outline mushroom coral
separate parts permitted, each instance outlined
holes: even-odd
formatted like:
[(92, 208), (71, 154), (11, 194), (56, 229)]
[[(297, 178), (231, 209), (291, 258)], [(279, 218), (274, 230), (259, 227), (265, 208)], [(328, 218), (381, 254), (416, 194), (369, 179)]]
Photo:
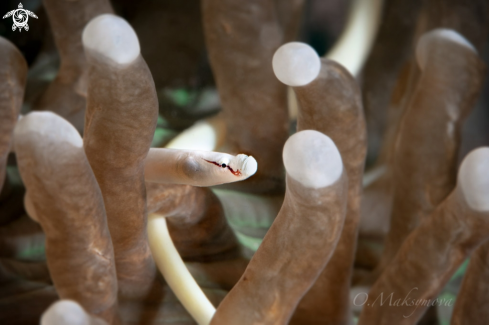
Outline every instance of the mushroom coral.
[(272, 226), (239, 281), (219, 306), (210, 324), (287, 324), (300, 300), (318, 277), (330, 259), (342, 232), (345, 217), (348, 176), (344, 171), (340, 153), (331, 139), (320, 132), (308, 130), (299, 132), (288, 139), (284, 147), (283, 156), (285, 167), (287, 171), (287, 189), (283, 205)]
[(85, 26), (90, 20), (99, 15), (114, 12), (109, 0), (68, 1), (44, 0), (43, 4), (48, 16), (55, 43), (60, 57), (60, 67), (56, 77), (34, 104), (34, 110), (53, 111), (70, 121), (79, 131), (83, 131), (86, 105), (88, 68), (82, 45), (82, 33)]
[[(176, 5), (170, 1), (152, 2), (43, 0), (46, 17), (61, 61), (57, 75), (43, 92), (32, 79), (20, 50), (5, 38), (0, 38), (0, 183), (4, 184), (0, 198), (0, 323), (13, 324), (217, 324), (437, 324), (444, 310), (433, 304), (448, 290), (460, 287), (451, 322), (455, 324), (483, 324), (486, 318), (487, 286), (483, 283), (488, 271), (488, 147), (471, 150), (488, 143), (479, 139), (488, 134), (477, 99), (484, 101), (485, 53), (488, 5), (483, 1), (460, 1), (352, 0), (349, 12), (342, 32), (328, 52), (317, 54), (308, 19), (325, 15), (317, 2), (298, 0), (202, 0), (199, 20), (195, 1)], [(219, 95), (222, 112), (185, 130), (169, 143), (160, 140), (180, 130), (170, 128), (189, 124), (188, 108), (217, 107), (217, 101), (188, 93), (188, 87), (208, 86), (212, 71), (217, 89), (205, 88)], [(158, 26), (175, 26), (196, 19), (189, 27), (202, 23), (202, 33), (178, 43), (178, 32), (158, 30)], [(166, 100), (181, 101), (182, 112), (172, 114)], [(180, 74), (170, 51), (189, 64)], [(468, 266), (461, 286), (452, 279), (462, 273), (466, 262)], [(205, 39), (208, 57), (196, 58), (196, 50), (203, 49)], [(42, 60), (32, 63), (32, 69), (42, 69)], [(182, 8), (190, 9), (184, 20)], [(43, 93), (37, 100), (31, 93)]]
[[(435, 209), (454, 187), (455, 179), (453, 171), (456, 167), (457, 157), (461, 139), (461, 127), (479, 95), (486, 69), (484, 64), (471, 44), (458, 33), (447, 29), (437, 29), (424, 34), (419, 40), (416, 49), (416, 58), (421, 71), (419, 79), (401, 120), (395, 142), (392, 176), (394, 185), (393, 206), (390, 231), (386, 239), (386, 245), (381, 267), (390, 261), (408, 234), (428, 215)], [(427, 139), (422, 135), (436, 128), (440, 130)]]
[[(330, 136), (337, 146), (344, 160), (345, 172), (348, 177), (348, 194), (345, 224), (339, 241), (331, 260), (317, 280), (315, 284), (303, 299), (297, 310), (294, 321), (298, 323), (313, 322), (322, 319), (328, 319), (334, 323), (349, 322), (349, 290), (360, 214), (361, 183), (366, 152), (366, 139), (365, 124), (359, 88), (351, 74), (341, 65), (329, 59), (319, 59), (314, 51), (303, 43), (289, 43), (282, 46), (274, 55), (274, 70), (278, 78), (282, 73), (290, 76), (285, 81), (295, 92), (299, 107), (297, 122), (298, 131), (314, 129)], [(331, 300), (327, 307), (320, 303), (326, 300)], [(301, 76), (307, 71), (307, 75)]]
[(35, 112), (23, 117), (15, 129), (15, 149), (22, 178), (29, 192), (35, 214), (46, 235), (46, 256), (50, 274), (59, 296), (63, 299), (72, 299), (81, 304), (89, 313), (100, 316), (111, 324), (116, 323), (117, 301), (117, 285), (113, 246), (109, 232), (102, 194), (83, 149), (83, 141), (76, 129), (65, 120), (51, 112)]
[(14, 45), (4, 38), (0, 37), (0, 80), (2, 81), (0, 84), (0, 188), (4, 185), (8, 155), (12, 145), (12, 134), (18, 119), (23, 100), (27, 74), (27, 65), (22, 55)]
[[(388, 265), (378, 280), (371, 289), (366, 303), (368, 307), (363, 310), (358, 324), (416, 324), (428, 307), (434, 304), (438, 293), (465, 259), (479, 246), (489, 238), (489, 206), (484, 193), (488, 192), (489, 175), (483, 166), (487, 165), (489, 157), (489, 147), (477, 149), (467, 155), (459, 169), (457, 185), (445, 200), (406, 238), (395, 257)], [(386, 296), (392, 295), (393, 305), (378, 301), (378, 297), (382, 297), (381, 293)]]

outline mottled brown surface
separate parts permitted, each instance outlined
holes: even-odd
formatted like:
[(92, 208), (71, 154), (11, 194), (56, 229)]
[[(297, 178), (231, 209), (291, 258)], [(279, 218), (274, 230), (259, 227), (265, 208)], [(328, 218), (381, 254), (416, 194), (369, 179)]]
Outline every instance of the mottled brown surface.
[[(421, 299), (435, 299), (453, 274), (474, 249), (489, 237), (489, 212), (476, 212), (469, 208), (460, 189), (456, 188), (433, 213), (420, 224), (407, 238), (395, 257), (369, 292), (367, 301), (364, 305), (360, 319), (359, 325), (386, 325), (397, 324), (401, 325), (416, 324), (428, 307), (421, 305), (416, 306), (415, 303), (422, 304)], [(388, 297), (392, 292), (392, 300)], [(465, 322), (463, 324), (478, 324)], [(408, 301), (403, 303), (406, 296)], [(379, 303), (383, 300), (384, 304)]]
[(380, 268), (385, 267), (393, 257), (409, 233), (442, 202), (455, 186), (458, 151), (461, 140), (461, 128), (463, 123), (475, 104), (481, 90), (486, 71), (485, 65), (477, 55), (465, 47), (443, 39), (439, 39), (428, 45), (430, 49), (425, 68), (420, 77), (400, 123), (395, 142), (393, 157), (392, 175), (394, 190), (393, 205), (390, 230), (386, 240), (386, 245)]
[(13, 131), (19, 115), (23, 100), (28, 68), (24, 58), (14, 45), (2, 37), (0, 37), (0, 192), (3, 186), (5, 178), (7, 159), (10, 150)]
[(187, 195), (193, 192), (193, 187), (189, 185), (171, 184), (165, 184), (150, 182), (145, 183), (146, 188), (147, 204), (147, 208), (148, 214), (158, 212), (166, 214), (169, 213), (174, 213), (183, 210), (189, 209), (190, 207), (181, 205), (183, 202), (187, 202)]
[[(394, 191), (393, 171), (396, 140), (396, 136), (398, 132), (403, 114), (406, 110), (415, 91), (421, 72), (413, 57), (404, 65), (394, 88), (388, 110), (388, 125), (384, 137), (380, 153), (372, 170), (382, 167), (384, 171), (382, 175), (363, 189), (361, 207), (360, 236), (365, 235), (381, 235), (381, 239), (385, 237), (389, 230), (392, 210)], [(383, 268), (379, 266), (361, 281), (364, 284), (371, 285), (378, 278)]]
[(87, 53), (90, 67), (84, 142), (85, 151), (101, 189), (104, 199), (111, 236), (113, 241), (120, 292), (124, 295), (144, 295), (152, 283), (155, 273), (155, 267), (147, 240), (146, 227), (147, 223), (146, 190), (144, 180), (144, 160), (150, 147), (156, 125), (158, 105), (153, 81), (149, 70), (142, 57), (138, 57), (135, 61), (126, 66), (119, 66), (93, 53)]
[(378, 160), (384, 162), (391, 163), (395, 145), (396, 137), (402, 117), (408, 106), (412, 97), (416, 92), (418, 81), (421, 75), (421, 71), (417, 63), (413, 53), (409, 60), (406, 61), (402, 68), (391, 95), (388, 111), (388, 123), (385, 134), (385, 139)]
[[(74, 127), (60, 117), (50, 113), (31, 113), (20, 121), (21, 132), (15, 131), (15, 147), (19, 167), (24, 183), (28, 190), (37, 216), (46, 236), (46, 256), (50, 274), (59, 296), (63, 299), (72, 299), (81, 304), (89, 313), (100, 316), (111, 323), (116, 323), (117, 293), (117, 286), (113, 248), (107, 223), (102, 194), (83, 150), (82, 141)], [(77, 144), (71, 139), (78, 137)], [(52, 129), (57, 131), (51, 135)]]
[(391, 125), (389, 117), (391, 96), (398, 78), (406, 61), (412, 56), (413, 50), (412, 44), (416, 23), (422, 4), (422, 0), (389, 0), (385, 2), (380, 27), (370, 54), (363, 69), (362, 88), (362, 95), (367, 124), (369, 147), (369, 158), (374, 159), (379, 154), (386, 130)]
[(187, 262), (186, 265), (193, 277), (201, 287), (216, 288), (229, 291), (234, 287), (241, 277), (250, 261), (248, 259), (240, 257), (240, 258), (201, 263), (197, 262)]
[(277, 10), (278, 19), (282, 28), (284, 32), (284, 39), (283, 43), (291, 42), (296, 41), (298, 36), (303, 19), (306, 0), (275, 0), (275, 3)]
[(288, 135), (288, 118), (286, 98), (286, 87), (277, 80), (273, 72), (271, 63), (274, 52), (283, 42), (283, 33), (278, 21), (274, 0), (251, 0), (247, 1), (225, 0), (203, 0), (202, 5), (205, 37), (210, 60), (220, 97), (227, 128), (226, 138), (229, 148), (223, 151), (231, 153), (242, 153), (253, 156), (257, 160), (259, 168), (257, 173), (248, 180), (233, 185), (233, 187), (260, 193), (283, 190), (284, 173), (281, 158), (281, 152)]
[(470, 263), (465, 273), (461, 288), (458, 294), (452, 316), (450, 325), (481, 324), (486, 323), (489, 318), (489, 309), (487, 308), (489, 297), (489, 288), (488, 284), (489, 274), (489, 242), (486, 240), (470, 257)]
[(70, 121), (79, 131), (83, 131), (86, 102), (87, 80), (87, 66), (82, 43), (82, 33), (85, 26), (92, 18), (105, 13), (112, 13), (113, 11), (109, 0), (42, 0), (48, 16), (50, 25), (60, 57), (61, 64), (56, 78), (49, 86), (34, 105), (34, 110), (46, 110), (53, 111)]
[(295, 308), (303, 296), (312, 285), (328, 262), (340, 237), (345, 216), (347, 189), (347, 177), (345, 173), (334, 185), (319, 189), (311, 189), (305, 187), (290, 177), (287, 177), (287, 189), (283, 205), (278, 215), (240, 280), (222, 302), (211, 322), (212, 325), (229, 324), (238, 325), (243, 324), (288, 324)]
[(429, 1), (424, 1), (422, 10), (417, 23), (416, 33), (414, 43), (425, 33), (435, 28), (449, 28), (456, 31), (466, 38), (473, 44), (478, 51), (482, 51), (489, 35), (489, 3), (484, 0), (473, 0), (469, 3), (465, 0), (433, 0)]
[(173, 241), (182, 258), (186, 261), (199, 262), (209, 262), (233, 259), (240, 257), (239, 247), (236, 238), (225, 217), (221, 202), (210, 189), (183, 185), (169, 185), (146, 182), (149, 213), (161, 214), (167, 218), (168, 228)]
[(223, 209), (219, 200), (211, 190), (207, 188), (192, 187), (190, 192), (185, 198), (186, 202), (182, 202), (181, 207), (187, 210), (167, 215), (168, 228), (173, 241), (183, 259), (187, 261), (194, 261), (207, 262), (240, 257), (238, 243), (234, 234), (227, 222)]
[[(373, 160), (378, 153), (376, 165), (387, 163), (386, 167), (390, 173), (395, 137), (402, 114), (406, 107), (406, 102), (411, 98), (420, 74), (417, 64), (414, 59), (414, 49), (418, 39), (422, 34), (432, 29), (441, 27), (454, 29), (472, 42), (478, 50), (482, 50), (487, 38), (487, 34), (489, 30), (487, 14), (489, 7), (487, 1), (472, 1), (470, 6), (466, 1), (461, 0), (437, 1), (415, 1), (394, 0), (386, 2), (382, 24), (371, 54), (364, 69), (363, 90), (364, 105), (368, 124), (369, 158)], [(383, 134), (381, 148), (377, 148), (379, 137)], [(370, 199), (366, 196), (362, 203), (373, 205), (377, 203), (369, 204)], [(371, 188), (365, 188), (365, 196), (370, 195)], [(397, 85), (394, 86), (392, 78), (397, 77)], [(390, 105), (386, 105), (390, 97)], [(389, 198), (379, 198), (385, 200)]]
[(299, 111), (297, 127), (298, 131), (309, 129), (320, 131), (330, 137), (335, 143), (340, 151), (348, 178), (348, 199), (345, 223), (341, 236), (335, 251), (330, 261), (314, 285), (302, 300), (298, 307), (293, 319), (293, 323), (298, 324), (313, 322), (320, 324), (347, 324), (350, 318), (349, 305), (349, 293), (358, 229), (361, 192), (361, 183), (366, 152), (366, 131), (360, 90), (355, 80), (342, 66), (335, 62), (327, 59), (322, 59), (322, 66), (319, 76), (308, 85), (294, 88), (299, 104)]

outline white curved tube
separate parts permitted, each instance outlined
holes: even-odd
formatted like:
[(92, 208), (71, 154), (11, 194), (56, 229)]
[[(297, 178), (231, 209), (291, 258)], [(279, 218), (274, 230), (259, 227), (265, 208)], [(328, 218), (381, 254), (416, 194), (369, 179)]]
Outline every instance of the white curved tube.
[[(353, 0), (351, 6), (345, 29), (334, 46), (325, 56), (326, 58), (337, 61), (341, 64), (356, 78), (363, 67), (374, 42), (380, 22), (383, 4), (383, 0)], [(219, 146), (219, 142), (225, 137), (225, 128), (219, 127), (214, 123), (204, 121), (193, 126), (180, 134), (165, 147), (170, 148), (214, 151)], [(293, 120), (297, 118), (298, 107), (293, 90), (289, 86), (288, 93), (289, 119)], [(195, 139), (199, 139), (196, 146)]]
[(200, 121), (182, 132), (178, 135), (165, 146), (166, 148), (177, 149), (213, 151), (222, 146), (225, 140), (226, 128), (224, 121), (220, 115), (218, 116)]
[(367, 58), (374, 41), (379, 26), (382, 10), (383, 0), (353, 0), (345, 28), (339, 39), (331, 50), (324, 56), (329, 59), (334, 60), (344, 66), (353, 76), (357, 77), (363, 66)]
[[(383, 4), (383, 0), (353, 0), (350, 8), (346, 25), (340, 37), (332, 48), (324, 57), (336, 61), (345, 67), (354, 77), (358, 76), (368, 56), (374, 42), (380, 22)], [(298, 110), (298, 106), (293, 89), (288, 86), (288, 102), (289, 118), (293, 120), (297, 118)]]
[(216, 310), (205, 295), (188, 270), (176, 249), (171, 239), (167, 226), (165, 217), (157, 214), (150, 214), (148, 217), (148, 236), (150, 248), (154, 259), (159, 270), (160, 270), (166, 281), (181, 303), (199, 325), (208, 325), (210, 322)]

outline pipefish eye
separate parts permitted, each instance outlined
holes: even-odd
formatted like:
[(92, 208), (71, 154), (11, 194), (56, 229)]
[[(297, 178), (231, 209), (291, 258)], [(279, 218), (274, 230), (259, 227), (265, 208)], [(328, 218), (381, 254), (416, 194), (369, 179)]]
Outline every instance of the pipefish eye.
[(225, 168), (229, 166), (229, 162), (230, 162), (228, 158), (227, 157), (223, 157), (217, 161), (218, 165), (223, 168)]

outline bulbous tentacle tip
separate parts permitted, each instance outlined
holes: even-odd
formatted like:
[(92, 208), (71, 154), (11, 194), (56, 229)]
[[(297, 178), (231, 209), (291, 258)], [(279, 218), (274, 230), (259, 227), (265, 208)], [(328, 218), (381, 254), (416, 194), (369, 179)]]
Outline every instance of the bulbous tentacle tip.
[(299, 182), (304, 186), (310, 188), (321, 188), (329, 186), (333, 184), (341, 177), (343, 170), (343, 165), (341, 156), (334, 142), (327, 136), (317, 131), (311, 130), (305, 130), (292, 135), (287, 141), (284, 147), (283, 154), (283, 159), (286, 171), (293, 179)]
[(305, 86), (314, 80), (319, 74), (321, 67), (321, 62), (319, 57), (315, 50), (307, 44), (299, 42), (291, 42), (281, 46), (274, 54), (272, 63), (274, 72), (277, 78), (283, 83), (291, 87)]
[(449, 41), (467, 48), (477, 54), (477, 51), (473, 45), (463, 36), (454, 30), (445, 28), (437, 28), (423, 34), (419, 39), (416, 48), (416, 59), (421, 70), (424, 70), (430, 49), (430, 44), (437, 40), (442, 39)]
[(56, 302), (47, 309), (44, 313), (41, 318), (41, 325), (60, 325), (64, 324), (75, 325), (90, 325), (90, 320), (89, 316), (79, 304), (73, 301), (69, 300), (62, 300), (57, 302)]
[(460, 167), (458, 175), (458, 181), (468, 205), (473, 209), (477, 211), (489, 211), (489, 147), (481, 147), (470, 152), (464, 159)]
[(14, 131), (14, 145), (24, 139), (30, 138), (39, 141), (39, 135), (42, 135), (43, 139), (52, 142), (62, 142), (69, 143), (77, 147), (83, 147), (83, 141), (77, 130), (67, 121), (60, 116), (52, 112), (46, 111), (39, 112), (35, 111), (28, 114), (19, 119)]
[(126, 20), (112, 14), (103, 14), (92, 19), (85, 27), (82, 37), (83, 44), (86, 49), (90, 50), (102, 55), (119, 64), (123, 65), (131, 63), (140, 55), (140, 47), (138, 37), (133, 29)]
[(245, 155), (246, 154), (240, 154), (235, 157), (238, 161), (238, 165), (241, 172), (244, 177), (249, 177), (255, 174), (257, 170), (258, 166), (256, 159), (254, 157)]

